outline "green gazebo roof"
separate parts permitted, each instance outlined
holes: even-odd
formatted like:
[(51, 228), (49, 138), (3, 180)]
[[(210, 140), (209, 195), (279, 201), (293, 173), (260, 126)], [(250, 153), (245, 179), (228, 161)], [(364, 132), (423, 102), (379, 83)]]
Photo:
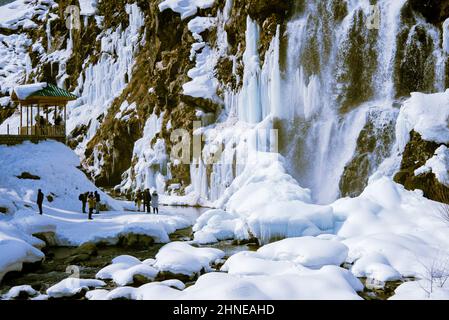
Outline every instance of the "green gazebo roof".
[(72, 100), (77, 99), (77, 97), (71, 93), (64, 89), (58, 87), (52, 84), (46, 84), (48, 85), (44, 88), (30, 94), (30, 97), (51, 97), (66, 98)]

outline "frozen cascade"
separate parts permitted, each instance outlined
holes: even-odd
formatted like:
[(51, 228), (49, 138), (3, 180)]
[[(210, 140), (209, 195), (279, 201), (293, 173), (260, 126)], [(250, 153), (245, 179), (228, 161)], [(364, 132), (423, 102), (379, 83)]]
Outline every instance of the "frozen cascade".
[(120, 26), (114, 30), (108, 30), (105, 35), (101, 38), (101, 54), (99, 60), (96, 64), (91, 64), (86, 67), (84, 72), (80, 77), (76, 92), (81, 98), (74, 102), (69, 108), (68, 125), (68, 132), (70, 132), (83, 123), (89, 127), (87, 134), (82, 143), (78, 145), (76, 152), (81, 156), (84, 154), (84, 150), (87, 144), (94, 135), (99, 125), (98, 119), (101, 115), (106, 113), (113, 100), (121, 94), (127, 83), (125, 79), (131, 79), (132, 75), (132, 69), (134, 65), (134, 57), (139, 47), (140, 37), (140, 31), (144, 24), (144, 17), (137, 4), (127, 4), (126, 9), (129, 16), (129, 25), (124, 31)]

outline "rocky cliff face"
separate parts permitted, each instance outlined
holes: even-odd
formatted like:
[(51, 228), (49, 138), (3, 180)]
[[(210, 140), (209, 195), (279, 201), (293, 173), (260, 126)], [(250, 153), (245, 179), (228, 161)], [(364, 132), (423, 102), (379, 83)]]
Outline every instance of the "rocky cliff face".
[[(216, 200), (239, 174), (236, 151), (246, 138), (240, 139), (237, 129), (229, 133), (237, 122), (249, 123), (253, 128), (266, 120), (279, 130), (281, 154), (286, 157), (286, 168), (301, 184), (318, 194), (317, 202), (328, 202), (339, 196), (355, 196), (361, 193), (382, 162), (393, 154), (398, 107), (414, 91), (429, 93), (443, 91), (449, 83), (448, 58), (444, 46), (446, 20), (449, 16), (449, 1), (373, 1), (381, 10), (380, 26), (367, 28), (373, 17), (372, 8), (342, 0), (322, 1), (262, 0), (184, 1), (184, 8), (177, 1), (144, 0), (88, 1), (69, 0), (57, 1), (23, 0), (20, 7), (25, 14), (0, 25), (1, 49), (11, 57), (2, 59), (1, 106), (9, 106), (9, 91), (15, 84), (38, 81), (54, 82), (76, 93), (80, 98), (69, 107), (69, 144), (80, 156), (84, 169), (98, 185), (126, 193), (142, 188), (151, 187), (183, 194), (194, 191), (210, 200)], [(229, 168), (207, 163), (180, 164), (169, 157), (173, 150), (172, 132), (184, 128), (192, 137), (205, 132), (201, 146), (204, 158), (216, 156), (212, 150), (220, 143), (233, 154)], [(438, 183), (431, 175), (415, 177), (410, 173), (418, 168), (417, 156), (421, 165), (431, 158), (439, 145), (428, 145), (412, 134), (396, 180), (411, 189), (420, 187), (431, 197), (425, 185)], [(67, 28), (67, 17), (73, 14), (71, 5), (80, 8), (79, 28)], [(0, 109), (0, 122), (14, 117), (10, 109)], [(221, 142), (211, 136), (210, 128), (217, 129), (225, 139)], [(193, 121), (201, 122), (202, 129), (194, 131)], [(424, 153), (416, 149), (415, 145), (423, 145)]]

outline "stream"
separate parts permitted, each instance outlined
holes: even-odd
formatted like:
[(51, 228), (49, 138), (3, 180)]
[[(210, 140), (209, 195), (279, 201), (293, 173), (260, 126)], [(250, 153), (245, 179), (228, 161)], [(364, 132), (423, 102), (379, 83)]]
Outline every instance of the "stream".
[[(25, 266), (21, 272), (10, 272), (4, 278), (0, 286), (0, 296), (10, 290), (13, 286), (30, 285), (36, 290), (44, 293), (50, 287), (73, 274), (74, 265), (78, 276), (83, 279), (94, 279), (98, 271), (109, 265), (114, 258), (121, 255), (128, 255), (136, 257), (142, 261), (150, 258), (154, 259), (159, 250), (164, 244), (156, 244), (141, 246), (125, 247), (116, 245), (112, 246), (102, 243), (90, 244), (86, 246), (76, 247), (49, 247), (42, 249), (46, 256), (44, 262)], [(375, 289), (366, 284), (366, 279), (360, 279), (365, 286), (365, 290), (358, 295), (367, 300), (386, 300), (394, 294), (394, 290), (402, 283), (401, 281), (386, 283), (382, 289)], [(256, 251), (259, 247), (255, 244), (239, 244), (229, 239), (212, 245), (200, 246), (220, 249), (225, 252), (224, 260), (241, 251)], [(208, 209), (201, 208), (180, 207), (165, 207), (165, 210), (169, 210), (194, 221)], [(170, 236), (170, 241), (191, 241), (193, 237), (192, 227), (178, 230)], [(106, 281), (108, 285), (105, 289), (113, 289), (117, 286), (111, 281)], [(187, 287), (193, 285), (195, 281), (185, 283)], [(216, 271), (220, 270), (221, 265), (213, 266)], [(343, 265), (345, 269), (350, 269), (350, 265)]]

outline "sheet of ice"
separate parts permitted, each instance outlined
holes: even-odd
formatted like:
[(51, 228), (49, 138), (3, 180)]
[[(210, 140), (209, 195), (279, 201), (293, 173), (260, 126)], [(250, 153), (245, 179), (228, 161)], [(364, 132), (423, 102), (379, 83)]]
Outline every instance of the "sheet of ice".
[(174, 274), (181, 274), (191, 276), (200, 273), (201, 270), (210, 271), (211, 269), (210, 265), (219, 259), (223, 258), (225, 254), (223, 251), (212, 248), (196, 248), (184, 242), (173, 242), (162, 247), (156, 256), (156, 261), (153, 266), (160, 271), (170, 272)]
[(300, 264), (308, 268), (318, 269), (326, 265), (335, 265), (339, 266), (345, 262), (348, 254), (348, 249), (345, 245), (338, 241), (321, 239), (313, 237), (304, 237), (300, 238), (290, 238), (266, 245), (256, 251), (263, 257), (269, 259), (281, 261), (290, 261), (296, 264)]
[(449, 116), (449, 89), (444, 92), (432, 94), (416, 93), (412, 93), (410, 98), (404, 102), (398, 117), (396, 129), (396, 135), (399, 151), (402, 152), (409, 140), (411, 131), (414, 130), (420, 134), (424, 140), (430, 141), (434, 141), (438, 143), (447, 143), (449, 140), (449, 129), (447, 125)]
[(415, 171), (415, 175), (418, 176), (425, 173), (433, 173), (436, 177), (439, 182), (444, 185), (449, 186), (449, 150), (444, 144), (435, 151), (435, 156), (429, 159), (423, 167), (419, 168)]
[(106, 283), (100, 280), (86, 279), (71, 278), (67, 278), (49, 288), (46, 292), (49, 297), (54, 298), (59, 298), (72, 297), (84, 290), (88, 291), (87, 290), (91, 288), (96, 288), (105, 287)]
[(179, 13), (181, 15), (181, 19), (185, 19), (194, 15), (197, 13), (198, 9), (204, 9), (211, 8), (215, 4), (215, 0), (163, 0), (159, 5), (159, 10), (162, 12), (168, 9), (170, 9), (175, 12)]

